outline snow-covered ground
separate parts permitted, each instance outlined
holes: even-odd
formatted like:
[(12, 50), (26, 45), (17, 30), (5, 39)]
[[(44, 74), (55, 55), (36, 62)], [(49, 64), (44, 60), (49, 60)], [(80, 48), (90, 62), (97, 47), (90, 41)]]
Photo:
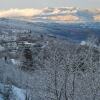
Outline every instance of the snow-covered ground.
[[(6, 97), (4, 96), (9, 95), (8, 99), (11, 100), (25, 100), (26, 96), (26, 91), (23, 89), (21, 89), (13, 85), (9, 86), (11, 85), (6, 85), (2, 83), (0, 83), (0, 100), (5, 100)], [(7, 93), (7, 91), (8, 91), (8, 92)]]

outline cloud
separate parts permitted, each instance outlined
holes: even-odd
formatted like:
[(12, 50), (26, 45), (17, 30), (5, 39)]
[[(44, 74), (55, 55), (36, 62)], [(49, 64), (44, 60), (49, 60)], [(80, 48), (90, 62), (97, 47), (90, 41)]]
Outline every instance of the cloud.
[(20, 17), (18, 18), (23, 17), (32, 17), (44, 19), (48, 19), (58, 21), (86, 21), (91, 20), (92, 22), (92, 20), (96, 21), (100, 21), (100, 9), (88, 10), (90, 9), (85, 10), (87, 9), (81, 9), (73, 7), (62, 7), (58, 8), (47, 8), (37, 9), (31, 8), (21, 9), (15, 8), (17, 9), (2, 10), (0, 10), (0, 17)]
[(34, 16), (38, 15), (42, 13), (42, 10), (38, 9), (29, 8), (31, 9), (26, 8), (28, 9), (12, 9), (0, 11), (0, 17), (15, 17), (24, 16), (25, 17)]
[(71, 7), (66, 7), (68, 8), (50, 8), (36, 9), (32, 8), (22, 9), (17, 9), (19, 8), (13, 9), (14, 8), (7, 10), (0, 10), (0, 17), (18, 17), (22, 16), (27, 17), (35, 16), (44, 15), (54, 15), (65, 14), (65, 13), (69, 14), (74, 13), (74, 12), (76, 9), (75, 7), (75, 9)]
[(48, 17), (48, 19), (61, 21), (76, 21), (80, 19), (76, 16), (72, 15), (66, 15), (64, 16), (56, 16)]
[(96, 21), (100, 21), (100, 15), (96, 15), (95, 17), (94, 15), (94, 20)]

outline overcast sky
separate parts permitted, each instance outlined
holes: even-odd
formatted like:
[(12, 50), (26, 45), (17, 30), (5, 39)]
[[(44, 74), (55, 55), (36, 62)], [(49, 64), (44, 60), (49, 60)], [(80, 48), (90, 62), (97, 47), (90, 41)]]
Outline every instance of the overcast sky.
[(65, 6), (63, 7), (69, 6), (73, 6), (83, 8), (100, 8), (99, 5), (100, 7), (100, 0), (0, 0), (0, 9), (4, 9), (15, 8), (36, 8), (51, 7), (62, 7)]

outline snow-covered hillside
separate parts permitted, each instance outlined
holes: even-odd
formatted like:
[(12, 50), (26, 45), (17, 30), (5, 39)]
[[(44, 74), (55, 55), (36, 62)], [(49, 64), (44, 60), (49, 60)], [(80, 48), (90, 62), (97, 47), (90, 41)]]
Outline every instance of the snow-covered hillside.
[[(17, 9), (13, 9), (6, 11), (0, 11), (0, 16), (4, 18), (0, 18), (0, 100), (100, 100), (100, 22), (94, 22), (94, 15), (97, 20), (100, 13), (100, 10), (90, 11), (92, 10), (82, 10), (78, 8), (70, 7), (63, 7), (61, 8), (54, 8), (32, 9), (27, 9), (21, 10)], [(72, 23), (65, 23), (67, 22), (74, 22)], [(29, 12), (26, 15), (25, 12)], [(77, 21), (79, 23), (73, 23)]]

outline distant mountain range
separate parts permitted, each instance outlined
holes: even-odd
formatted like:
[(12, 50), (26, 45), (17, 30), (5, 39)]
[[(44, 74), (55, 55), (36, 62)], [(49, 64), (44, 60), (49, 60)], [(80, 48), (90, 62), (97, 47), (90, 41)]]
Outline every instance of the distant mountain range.
[(24, 9), (12, 9), (0, 11), (0, 17), (10, 17), (23, 19), (36, 20), (42, 20), (40, 19), (45, 20), (57, 21), (72, 22), (80, 22), (82, 21), (84, 22), (91, 21), (89, 22), (94, 21), (100, 21), (100, 11), (99, 7), (98, 9), (82, 9), (74, 7), (68, 7), (54, 8), (50, 8), (46, 7), (48, 8), (36, 9), (32, 8), (28, 9), (30, 8)]

